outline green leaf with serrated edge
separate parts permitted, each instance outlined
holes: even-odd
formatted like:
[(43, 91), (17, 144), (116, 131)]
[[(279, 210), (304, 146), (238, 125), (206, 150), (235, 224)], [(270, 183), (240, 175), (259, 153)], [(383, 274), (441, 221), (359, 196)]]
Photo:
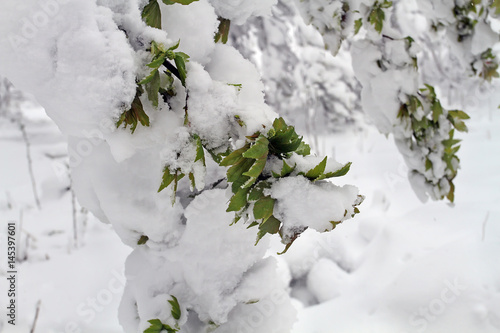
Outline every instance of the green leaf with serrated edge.
[(138, 245), (142, 245), (146, 243), (149, 239), (149, 237), (145, 235), (142, 235), (138, 241), (137, 243)]
[(448, 114), (454, 118), (466, 120), (471, 118), (470, 117), (467, 113), (463, 112), (465, 111), (457, 110), (451, 110), (447, 112), (449, 113)]
[(164, 170), (164, 174), (162, 180), (162, 182), (159, 189), (158, 188), (158, 192), (160, 192), (171, 184), (175, 179), (175, 174), (171, 174), (169, 169), (167, 166)]
[(172, 308), (171, 310), (171, 314), (174, 319), (179, 320), (181, 316), (181, 312), (179, 303), (176, 297), (172, 295), (170, 295), (172, 299), (168, 301)]
[(148, 98), (151, 102), (154, 107), (158, 107), (158, 97), (160, 86), (160, 76), (158, 70), (155, 70), (154, 73), (152, 80), (146, 85), (146, 89), (148, 96)]
[(229, 212), (233, 212), (231, 211), (237, 212), (244, 208), (247, 204), (247, 195), (249, 191), (248, 187), (243, 189), (241, 189), (232, 196), (229, 203), (228, 207), (226, 211)]
[(142, 18), (147, 25), (152, 27), (154, 28), (161, 29), (161, 11), (158, 3), (157, 0), (151, 0), (144, 8), (142, 12)]
[(311, 180), (314, 180), (323, 174), (325, 170), (327, 162), (327, 157), (325, 157), (317, 166), (310, 170), (304, 175)]
[(263, 219), (265, 220), (269, 218), (273, 213), (274, 205), (276, 200), (268, 196), (262, 198), (257, 201), (254, 205), (253, 211), (255, 219)]
[(349, 171), (352, 164), (352, 162), (348, 162), (348, 163), (338, 170), (333, 172), (331, 172), (324, 174), (325, 175), (320, 177), (323, 179), (324, 179), (336, 177), (340, 177), (346, 175)]
[(158, 319), (155, 319), (147, 321), (152, 325), (143, 332), (145, 333), (160, 333), (163, 329), (163, 323)]
[(239, 149), (234, 151), (224, 158), (219, 164), (221, 166), (228, 166), (233, 165), (237, 163), (243, 158), (242, 154), (247, 150), (249, 149), (250, 145), (248, 144), (243, 147)]
[(259, 177), (263, 170), (266, 164), (267, 157), (267, 153), (260, 158), (256, 160), (247, 172), (243, 173), (243, 175), (248, 176), (252, 178), (256, 178)]
[(355, 29), (354, 32), (355, 35), (358, 34), (363, 24), (362, 22), (362, 18), (361, 18), (357, 20), (356, 20), (354, 24)]
[(182, 85), (185, 87), (185, 81), (187, 76), (186, 72), (185, 61), (186, 61), (184, 56), (177, 54), (176, 54), (174, 58), (175, 63), (179, 74)]
[(247, 150), (241, 155), (246, 158), (258, 159), (267, 154), (269, 150), (268, 145), (269, 145), (269, 141), (268, 140), (265, 136), (261, 135), (260, 135), (254, 144)]
[(257, 245), (261, 238), (262, 239), (267, 233), (271, 234), (275, 234), (278, 233), (279, 229), (280, 229), (281, 221), (274, 217), (272, 214), (269, 218), (259, 225), (259, 230), (257, 235), (257, 239), (255, 245)]

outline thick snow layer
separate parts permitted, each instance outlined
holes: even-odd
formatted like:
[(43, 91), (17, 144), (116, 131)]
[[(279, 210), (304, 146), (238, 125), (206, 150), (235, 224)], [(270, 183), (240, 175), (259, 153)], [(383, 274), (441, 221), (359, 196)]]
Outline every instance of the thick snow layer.
[[(333, 155), (348, 156), (354, 163), (344, 182), (356, 182), (366, 198), (356, 218), (340, 224), (333, 232), (321, 234), (309, 230), (296, 240), (287, 253), (278, 257), (285, 282), (291, 273), (292, 294), (304, 301), (307, 296), (313, 306), (298, 306), (299, 321), (293, 329), (293, 333), (370, 332), (459, 332), (498, 332), (500, 328), (500, 307), (498, 246), (500, 242), (499, 177), (500, 159), (492, 153), (500, 149), (500, 119), (496, 111), (497, 100), (479, 110), (471, 112), (470, 133), (462, 136), (462, 170), (457, 179), (456, 203), (453, 208), (442, 202), (420, 203), (409, 186), (406, 177), (407, 167), (392, 143), (374, 130), (321, 138)], [(14, 328), (4, 322), (2, 333), (28, 332), (32, 326), (37, 300), (42, 301), (36, 330), (42, 332), (70, 332), (80, 330), (91, 333), (124, 332), (117, 320), (118, 306), (124, 286), (123, 263), (129, 251), (109, 227), (89, 216), (86, 229), (78, 213), (79, 249), (73, 250), (72, 214), (70, 193), (65, 190), (69, 183), (61, 174), (65, 170), (61, 160), (48, 157), (65, 156), (64, 140), (55, 127), (37, 123), (27, 123), (27, 130), (32, 141), (34, 169), (41, 195), (42, 211), (35, 208), (29, 179), (24, 145), (19, 130), (8, 122), (1, 120), (0, 150), (10, 157), (0, 164), (0, 214), (4, 220), (19, 220), (19, 213), (23, 212), (22, 252), (29, 259), (20, 263), (18, 324)], [(270, 302), (258, 302), (241, 309), (247, 323), (273, 320)], [(242, 300), (250, 297), (242, 290), (266, 293), (267, 285), (245, 286), (238, 295)], [(275, 264), (271, 261), (251, 270), (254, 275), (270, 276), (269, 268)], [(283, 245), (273, 238), (274, 253), (282, 251)], [(280, 293), (267, 296), (281, 305)], [(0, 290), (6, 290), (6, 279), (0, 278)], [(213, 228), (222, 228), (222, 223), (215, 219)], [(198, 216), (192, 205), (190, 219)], [(288, 310), (279, 319), (286, 323)], [(4, 307), (6, 297), (1, 297), (0, 306)], [(249, 236), (250, 250), (255, 239)], [(256, 307), (256, 312), (248, 311), (249, 307)], [(5, 271), (3, 260), (0, 267)]]
[(277, 3), (277, 0), (209, 0), (212, 5), (215, 9), (217, 14), (222, 17), (231, 20), (235, 24), (242, 24), (251, 16), (259, 16), (271, 14), (271, 7)]
[(14, 84), (33, 94), (44, 107), (49, 115), (58, 125), (65, 134), (88, 137), (88, 132), (98, 127), (101, 122), (118, 116), (129, 104), (135, 94), (135, 64), (134, 55), (124, 33), (118, 29), (113, 20), (113, 14), (109, 9), (96, 5), (94, 1), (54, 1), (42, 2), (32, 0), (28, 1), (4, 3), (0, 15), (0, 49), (0, 73), (9, 78)]

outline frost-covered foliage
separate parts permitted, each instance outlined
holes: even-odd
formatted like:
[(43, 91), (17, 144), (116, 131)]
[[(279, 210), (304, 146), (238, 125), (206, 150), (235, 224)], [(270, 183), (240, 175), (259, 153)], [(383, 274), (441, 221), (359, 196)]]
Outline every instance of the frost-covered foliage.
[(363, 87), (362, 96), (363, 109), (369, 114), (380, 131), (386, 134), (392, 134), (410, 169), (410, 180), (421, 200), (428, 198), (439, 199), (446, 197), (452, 202), (454, 198), (454, 180), (459, 166), (457, 141), (454, 137), (454, 130), (467, 131), (463, 120), (469, 117), (464, 112), (456, 110), (450, 112), (444, 108), (434, 87), (426, 79), (439, 84), (429, 73), (419, 71), (419, 65), (428, 65), (426, 61), (419, 63), (420, 56), (428, 60), (428, 55), (436, 52), (429, 44), (444, 40), (450, 60), (432, 59), (436, 66), (442, 66), (440, 61), (448, 62), (451, 67), (457, 61), (461, 79), (469, 73), (476, 74), (486, 80), (498, 76), (496, 58), (491, 49), (498, 38), (498, 34), (492, 29), (494, 18), (498, 11), (497, 2), (477, 1), (370, 1), (346, 1), (296, 0), (306, 22), (311, 23), (322, 34), (326, 46), (336, 55), (344, 39), (353, 40), (352, 58), (355, 72)]
[(230, 31), (231, 44), (256, 65), (260, 72), (265, 86), (266, 102), (301, 129), (308, 131), (310, 135), (332, 131), (344, 131), (350, 129), (361, 121), (360, 86), (355, 78), (351, 66), (350, 54), (345, 47), (335, 58), (328, 50), (325, 50), (323, 40), (314, 27), (308, 25), (303, 21), (293, 0), (280, 0), (273, 10), (273, 16), (254, 17), (241, 26), (233, 25)]
[[(4, 4), (0, 13), (0, 31), (6, 32), (0, 40), (0, 69), (16, 86), (33, 94), (68, 138), (73, 185), (80, 202), (102, 221), (111, 223), (123, 242), (134, 248), (126, 264), (127, 285), (120, 310), (120, 320), (126, 332), (149, 332), (161, 329), (183, 332), (289, 332), (296, 316), (284, 284), (278, 277), (276, 259), (266, 257), (270, 234), (278, 234), (287, 250), (301, 233), (308, 228), (324, 232), (355, 215), (362, 200), (355, 186), (338, 187), (325, 179), (345, 175), (350, 165), (312, 155), (309, 147), (296, 132), (264, 102), (264, 88), (256, 68), (234, 48), (214, 41), (224, 22), (241, 23), (252, 15), (269, 13), (274, 1), (239, 0), (61, 1), (42, 3), (33, 0)], [(264, 320), (253, 321), (258, 313)]]

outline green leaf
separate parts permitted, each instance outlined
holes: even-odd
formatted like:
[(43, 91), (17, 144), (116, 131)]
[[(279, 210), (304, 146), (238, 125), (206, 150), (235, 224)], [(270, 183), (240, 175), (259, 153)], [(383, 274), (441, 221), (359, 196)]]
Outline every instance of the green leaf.
[(177, 54), (176, 52), (174, 59), (180, 78), (182, 84), (185, 88), (186, 84), (185, 81), (187, 76), (185, 64), (186, 60), (187, 62), (186, 54), (182, 53), (183, 52), (178, 52)]
[(428, 171), (428, 170), (432, 169), (433, 165), (431, 161), (427, 158), (426, 159), (425, 166), (425, 170)]
[(278, 233), (281, 223), (281, 221), (277, 219), (273, 214), (269, 218), (259, 225), (259, 230), (257, 236), (256, 244), (254, 245), (257, 245), (260, 240), (268, 233), (270, 234), (274, 234)]
[(148, 83), (146, 86), (146, 90), (148, 95), (148, 98), (151, 102), (154, 107), (158, 107), (158, 101), (159, 101), (158, 97), (160, 86), (160, 76), (158, 70), (155, 70), (154, 73), (153, 77)]
[(219, 164), (221, 166), (228, 166), (233, 165), (240, 161), (243, 157), (242, 155), (245, 151), (249, 149), (250, 145), (248, 144), (243, 147), (239, 149), (234, 151), (224, 158)]
[(167, 167), (165, 167), (164, 172), (162, 179), (162, 182), (158, 190), (158, 192), (160, 192), (167, 187), (176, 179), (175, 174), (171, 174), (170, 171), (171, 170)]
[(451, 110), (447, 112), (450, 115), (454, 118), (461, 119), (465, 120), (470, 119), (469, 115), (463, 111), (459, 110)]
[(254, 144), (246, 151), (241, 155), (246, 158), (259, 159), (268, 153), (269, 149), (268, 147), (269, 143), (268, 139), (264, 136), (260, 135)]
[(230, 26), (231, 21), (227, 19), (219, 17), (218, 19), (220, 22), (217, 33), (215, 35), (214, 39), (216, 43), (220, 41), (224, 44), (226, 44), (227, 43), (229, 34)]
[(151, 71), (149, 75), (139, 82), (138, 83), (139, 85), (143, 85), (151, 82), (154, 78), (156, 74), (158, 72), (157, 68), (156, 70)]
[(348, 163), (338, 170), (333, 172), (326, 173), (323, 177), (319, 177), (323, 179), (329, 178), (345, 176), (349, 171), (352, 164), (352, 162), (348, 162)]
[(255, 179), (260, 176), (266, 164), (267, 157), (267, 153), (265, 155), (255, 161), (252, 166), (247, 172), (243, 173), (244, 176), (248, 176)]
[(196, 184), (194, 174), (190, 172), (188, 176), (190, 180), (191, 184), (191, 188), (194, 189), (196, 188)]
[(246, 188), (242, 188), (244, 189), (241, 189), (232, 196), (229, 203), (228, 207), (226, 211), (229, 212), (233, 212), (231, 211), (237, 212), (244, 208), (247, 204), (247, 195), (250, 189)]
[(142, 101), (141, 103), (140, 97), (143, 91), (141, 86), (137, 86), (136, 95), (131, 105), (131, 109), (122, 113), (116, 124), (118, 129), (124, 122), (125, 128), (129, 125), (131, 125), (131, 131), (133, 134), (139, 121), (143, 126), (150, 126), (149, 119), (143, 108)]
[(176, 4), (176, 3), (184, 5), (188, 5), (195, 1), (199, 1), (197, 0), (162, 0), (164, 4), (169, 5)]
[(142, 235), (138, 241), (137, 243), (138, 245), (142, 245), (146, 243), (149, 239), (149, 237), (145, 235)]
[(142, 12), (142, 18), (147, 25), (152, 27), (154, 28), (161, 29), (161, 11), (158, 3), (157, 0), (150, 0), (150, 1), (144, 8)]
[[(243, 158), (237, 163), (228, 169), (227, 173), (227, 177), (229, 182), (234, 182), (238, 180), (243, 174), (244, 173), (250, 169), (254, 162), (254, 160), (250, 159)], [(247, 180), (246, 178), (245, 181)]]
[(177, 320), (179, 320), (181, 316), (181, 312), (179, 303), (176, 297), (172, 295), (170, 295), (172, 299), (168, 301), (172, 308), (171, 311), (172, 317)]
[(162, 322), (158, 319), (155, 319), (147, 321), (152, 325), (143, 332), (145, 333), (159, 333), (163, 330), (163, 326)]
[(207, 165), (205, 164), (205, 160), (204, 151), (201, 139), (197, 134), (194, 134), (193, 137), (196, 141), (196, 156), (194, 162), (196, 162), (200, 160), (203, 162), (203, 165)]
[(267, 189), (271, 188), (271, 186), (268, 182), (264, 181), (261, 181), (254, 187), (250, 190), (248, 198), (249, 201), (256, 201), (264, 197), (264, 190)]
[(253, 210), (254, 215), (255, 219), (263, 219), (265, 220), (269, 218), (273, 213), (274, 205), (276, 200), (268, 196), (260, 199), (255, 203)]
[(449, 181), (450, 186), (450, 190), (448, 194), (447, 195), (448, 200), (452, 203), (454, 202), (454, 198), (455, 198), (454, 196), (455, 186), (452, 181)]
[(354, 33), (355, 35), (358, 34), (359, 31), (363, 24), (362, 22), (362, 18), (361, 18), (357, 20), (356, 20), (354, 24), (354, 29), (355, 27)]
[(370, 13), (368, 20), (374, 27), (377, 32), (381, 33), (383, 28), (383, 24), (385, 19), (385, 14), (383, 10), (382, 10), (380, 6), (375, 6)]
[(327, 157), (325, 157), (317, 166), (310, 170), (304, 175), (311, 180), (315, 180), (323, 174), (325, 170), (327, 162)]
[(439, 100), (437, 100), (433, 102), (431, 108), (433, 115), (433, 120), (434, 122), (438, 122), (439, 118), (439, 116), (443, 114), (443, 110), (441, 104)]
[(148, 67), (155, 69), (159, 68), (164, 62), (166, 59), (166, 54), (162, 53), (157, 56), (154, 57), (151, 63), (147, 64)]
[(301, 142), (299, 146), (295, 151), (298, 155), (307, 156), (311, 154), (311, 150), (309, 145), (303, 142)]

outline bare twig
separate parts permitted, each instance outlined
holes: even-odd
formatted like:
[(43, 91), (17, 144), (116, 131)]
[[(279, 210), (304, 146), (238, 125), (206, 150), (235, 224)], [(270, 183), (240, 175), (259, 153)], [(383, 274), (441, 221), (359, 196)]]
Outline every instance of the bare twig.
[(34, 318), (30, 332), (30, 333), (34, 333), (36, 325), (40, 310), (41, 300), (38, 300), (36, 307), (35, 317)]
[(71, 199), (72, 205), (72, 209), (73, 229), (73, 233), (74, 247), (77, 248), (78, 246), (78, 224), (77, 217), (76, 198), (75, 193), (73, 187), (73, 183), (72, 179), (71, 174), (69, 174), (70, 184)]
[(38, 209), (41, 209), (41, 206), (37, 190), (36, 181), (34, 176), (32, 159), (31, 156), (31, 145), (23, 122), (22, 119), (18, 119), (18, 122), (19, 128), (22, 133), (23, 139), (25, 143), (26, 147), (26, 152), (30, 177), (33, 191), (34, 198)]

